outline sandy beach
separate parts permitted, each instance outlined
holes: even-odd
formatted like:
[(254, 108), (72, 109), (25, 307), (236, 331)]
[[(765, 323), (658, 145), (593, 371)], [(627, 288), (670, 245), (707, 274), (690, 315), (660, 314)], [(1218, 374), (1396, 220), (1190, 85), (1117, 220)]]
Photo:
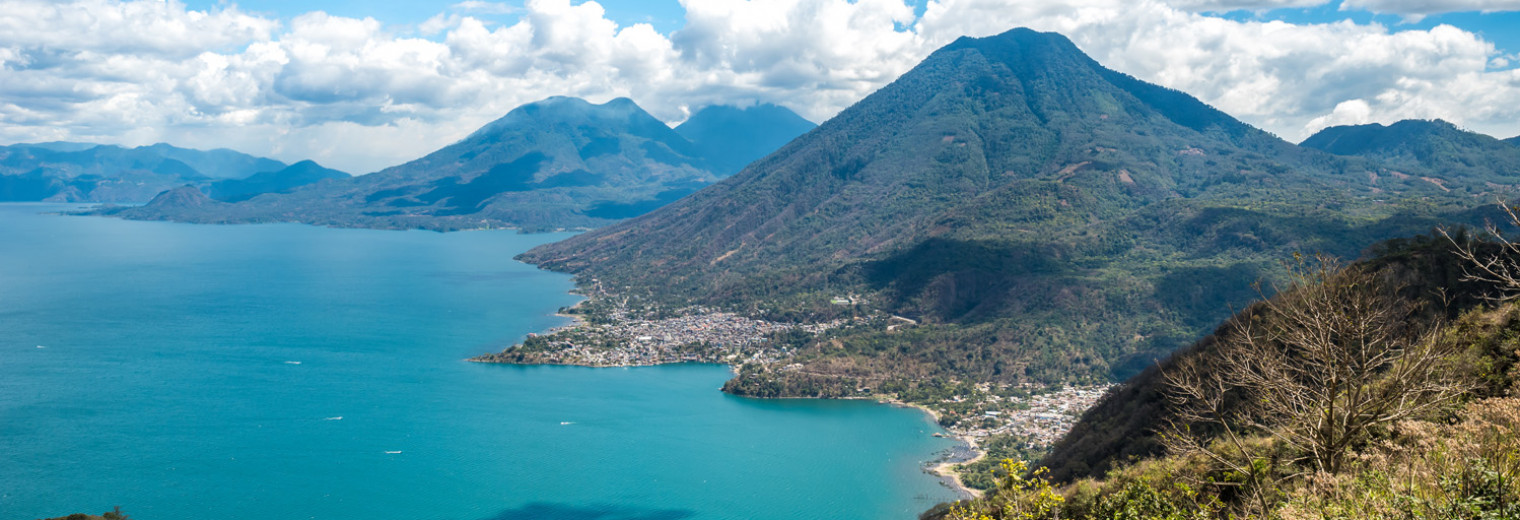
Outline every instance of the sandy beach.
[[(939, 477), (951, 488), (963, 497), (968, 498), (982, 497), (983, 491), (967, 487), (963, 482), (958, 466), (975, 462), (986, 457), (986, 452), (979, 449), (974, 438), (946, 430), (949, 437), (954, 439), (964, 444), (967, 450), (975, 454), (972, 458), (960, 461), (948, 461), (937, 464), (929, 469), (932, 473)], [(935, 410), (919, 405), (884, 396), (877, 396), (870, 398), (879, 402), (896, 406), (918, 409), (929, 415), (937, 425), (941, 415)]]

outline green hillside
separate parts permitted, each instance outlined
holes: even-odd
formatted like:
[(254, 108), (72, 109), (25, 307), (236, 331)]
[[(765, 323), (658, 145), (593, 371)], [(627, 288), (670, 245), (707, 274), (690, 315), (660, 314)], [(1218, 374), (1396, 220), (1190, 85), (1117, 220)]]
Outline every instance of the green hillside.
[[(1381, 166), (1361, 158), (1341, 157), (1284, 142), (1185, 95), (1103, 68), (1060, 35), (1019, 29), (988, 38), (963, 38), (937, 51), (910, 72), (739, 174), (647, 215), (529, 251), (522, 260), (578, 275), (582, 284), (662, 310), (698, 303), (784, 320), (819, 321), (873, 312), (915, 319), (917, 327), (858, 327), (796, 350), (797, 371), (748, 366), (727, 389), (735, 393), (769, 395), (851, 395), (866, 387), (935, 385), (954, 379), (1007, 382), (1103, 381), (1128, 377), (1196, 338), (1257, 296), (1250, 284), (1279, 272), (1279, 260), (1298, 250), (1353, 257), (1378, 240), (1425, 231), (1437, 223), (1472, 217), (1463, 213), (1488, 186), (1468, 178), (1452, 178), (1445, 188), (1424, 180), (1376, 178)], [(865, 295), (860, 305), (836, 305), (833, 299), (850, 293)]]
[[(1442, 237), (1425, 236), (1381, 244), (1371, 258), (1342, 270), (1307, 261), (1282, 294), (1244, 309), (1209, 336), (1112, 391), (1078, 423), (1034, 472), (1022, 463), (1004, 463), (999, 484), (983, 498), (937, 509), (924, 516), (960, 519), (1296, 518), (1361, 519), (1500, 519), (1520, 516), (1520, 462), (1514, 455), (1520, 448), (1520, 334), (1520, 306), (1486, 297), (1516, 290), (1514, 283), (1465, 281), (1462, 271), (1474, 264), (1454, 253), (1453, 243)], [(1478, 259), (1511, 258), (1515, 253), (1491, 242), (1471, 242), (1459, 234), (1455, 241), (1470, 245)]]
[(1379, 124), (1331, 127), (1324, 129), (1302, 142), (1302, 146), (1322, 150), (1339, 155), (1366, 157), (1377, 161), (1383, 166), (1373, 173), (1383, 180), (1409, 180), (1413, 177), (1461, 192), (1475, 194), (1489, 191), (1516, 192), (1516, 180), (1520, 178), (1520, 148), (1483, 134), (1463, 130), (1445, 121), (1404, 120), (1387, 126)]

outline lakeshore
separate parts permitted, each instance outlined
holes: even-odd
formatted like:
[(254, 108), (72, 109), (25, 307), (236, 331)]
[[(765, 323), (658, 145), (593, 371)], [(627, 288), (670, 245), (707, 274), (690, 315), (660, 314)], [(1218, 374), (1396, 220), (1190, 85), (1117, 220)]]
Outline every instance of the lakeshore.
[[(947, 430), (950, 434), (945, 436), (959, 442), (958, 448), (952, 448), (939, 458), (927, 463), (925, 470), (939, 478), (944, 485), (954, 491), (962, 498), (980, 498), (985, 491), (967, 486), (961, 472), (963, 465), (974, 463), (984, 459), (987, 455), (986, 451), (979, 450), (974, 437)], [(905, 402), (889, 396), (878, 396), (871, 398), (878, 402), (895, 406), (920, 410), (930, 416), (937, 425), (942, 417), (939, 412), (926, 406)]]
[[(470, 358), (471, 362), (519, 365), (563, 365), (597, 367), (629, 367), (692, 363), (726, 364), (736, 377), (745, 369), (800, 373), (804, 366), (793, 362), (794, 351), (777, 338), (800, 334), (812, 339), (833, 330), (879, 319), (896, 328), (911, 320), (889, 315), (838, 320), (814, 324), (778, 323), (695, 306), (663, 317), (646, 318), (620, 304), (586, 319), (586, 300), (557, 314), (575, 320), (571, 324), (528, 335), (523, 342), (499, 351)], [(981, 497), (982, 491), (967, 482), (996, 467), (989, 445), (997, 445), (999, 457), (1031, 458), (1028, 454), (1041, 453), (1068, 431), (1082, 412), (1097, 402), (1112, 385), (1057, 386), (951, 382), (961, 390), (945, 393), (918, 395), (911, 399), (872, 391), (867, 381), (852, 386), (857, 392), (837, 398), (867, 400), (924, 411), (946, 433), (933, 435), (953, 439), (963, 448), (949, 450), (923, 468), (963, 498)]]

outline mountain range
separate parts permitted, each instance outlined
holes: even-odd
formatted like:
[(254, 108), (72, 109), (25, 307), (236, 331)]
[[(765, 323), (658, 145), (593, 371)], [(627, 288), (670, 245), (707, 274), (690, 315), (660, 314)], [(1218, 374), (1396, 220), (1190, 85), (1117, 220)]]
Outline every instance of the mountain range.
[[(293, 221), (323, 225), (446, 230), (509, 226), (525, 230), (593, 229), (524, 253), (518, 259), (574, 275), (585, 293), (655, 315), (716, 308), (784, 322), (844, 324), (821, 333), (787, 336), (786, 364), (745, 363), (723, 389), (738, 395), (820, 397), (904, 395), (949, 389), (955, 404), (971, 385), (1129, 381), (1090, 410), (1044, 462), (1059, 482), (1099, 476), (1132, 458), (1158, 454), (1157, 426), (1178, 415), (1164, 403), (1161, 371), (1215, 355), (1225, 321), (1250, 319), (1252, 302), (1270, 296), (1287, 260), (1315, 253), (1360, 259), (1399, 282), (1412, 307), (1451, 314), (1476, 308), (1483, 290), (1464, 285), (1461, 266), (1441, 239), (1396, 240), (1445, 225), (1476, 224), (1497, 218), (1491, 201), (1515, 199), (1520, 180), (1520, 137), (1500, 141), (1439, 120), (1329, 127), (1296, 145), (1254, 128), (1192, 97), (1104, 67), (1059, 34), (1017, 28), (994, 37), (957, 39), (885, 87), (817, 127), (780, 106), (708, 107), (673, 129), (625, 98), (598, 104), (561, 96), (521, 106), (461, 140), (414, 161), (356, 178), (306, 162), (247, 174), (159, 150), (112, 170), (118, 179), (180, 180), (142, 207), (103, 209), (101, 213), (133, 218), (227, 223)], [(118, 153), (63, 142), (16, 148), (17, 164), (67, 172), (34, 180), (11, 172), (0, 193), (141, 194), (98, 184), (86, 191), (70, 182), (98, 181), (105, 163), (36, 158)]]
[(20, 144), (0, 147), (0, 200), (12, 201), (121, 202), (140, 202), (172, 187), (189, 184), (206, 186), (219, 180), (239, 179), (261, 173), (281, 170), (288, 165), (282, 162), (224, 149), (206, 151), (180, 148), (164, 144), (131, 148), (81, 143), (54, 142), (34, 144)]
[(798, 351), (800, 370), (741, 375), (727, 390), (768, 395), (847, 395), (894, 380), (921, 383), (946, 378), (1014, 382), (1124, 379), (1202, 334), (1258, 295), (1252, 284), (1275, 276), (1283, 259), (1298, 251), (1354, 257), (1377, 240), (1422, 232), (1439, 223), (1474, 219), (1469, 208), (1512, 190), (1519, 176), (1494, 171), (1478, 175), (1395, 175), (1380, 157), (1337, 155), (1285, 142), (1177, 91), (1153, 85), (1099, 65), (1061, 35), (1018, 29), (988, 38), (962, 38), (936, 51), (913, 70), (736, 175), (649, 214), (529, 251), (519, 258), (663, 306), (704, 304), (782, 319), (821, 320), (848, 315), (856, 309), (831, 303), (847, 293), (864, 294), (869, 307), (921, 323), (907, 332), (886, 327), (841, 334)]
[[(784, 108), (766, 105), (740, 110), (711, 106), (693, 115), (681, 129), (673, 129), (624, 97), (598, 105), (577, 98), (556, 97), (521, 106), (459, 141), (414, 161), (350, 179), (312, 184), (283, 193), (229, 201), (235, 204), (175, 206), (172, 198), (137, 208), (112, 208), (109, 213), (129, 218), (218, 223), (293, 221), (344, 227), (459, 229), (509, 227), (531, 230), (596, 227), (650, 211), (719, 180), (735, 165), (770, 151), (764, 147), (807, 131), (812, 125)], [(697, 136), (697, 143), (682, 135)]]

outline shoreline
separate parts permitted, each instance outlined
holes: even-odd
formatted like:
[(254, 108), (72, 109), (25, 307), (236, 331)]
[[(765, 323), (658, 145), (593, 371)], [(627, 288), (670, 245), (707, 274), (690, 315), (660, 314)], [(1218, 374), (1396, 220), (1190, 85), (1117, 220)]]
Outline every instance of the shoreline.
[[(952, 439), (972, 456), (963, 460), (953, 460), (965, 455), (949, 449), (938, 456), (927, 459), (922, 464), (923, 471), (937, 478), (941, 484), (953, 491), (957, 496), (957, 500), (979, 498), (984, 493), (966, 485), (957, 466), (983, 460), (988, 454), (979, 447), (975, 438), (967, 434), (953, 431), (940, 425), (942, 413), (927, 406), (906, 402), (891, 396), (879, 394), (836, 398), (847, 400), (868, 400), (895, 407), (916, 409), (929, 416), (934, 425), (944, 433), (935, 432), (934, 436)], [(739, 375), (740, 365), (729, 361), (709, 361), (681, 360), (623, 363), (590, 363), (522, 362), (502, 361), (490, 358), (499, 354), (492, 353), (466, 359), (470, 362), (535, 365), (580, 366), (590, 368), (636, 367), (694, 363), (726, 365), (733, 376)], [(552, 328), (539, 334), (551, 334), (559, 330), (586, 325), (587, 321), (578, 314), (567, 314), (592, 299), (582, 294), (583, 299), (570, 306), (554, 312), (554, 316), (568, 319), (572, 323)], [(763, 398), (748, 396), (740, 396), (756, 399), (826, 399), (821, 397), (808, 397), (798, 396)]]
[[(952, 439), (964, 446), (966, 450), (974, 454), (972, 458), (960, 461), (924, 461), (924, 471), (940, 480), (941, 484), (955, 492), (962, 499), (980, 498), (984, 492), (965, 485), (957, 466), (983, 460), (988, 454), (979, 448), (974, 438), (939, 427), (946, 432), (941, 437)], [(884, 405), (918, 410), (929, 416), (932, 422), (938, 427), (941, 414), (937, 411), (924, 406), (905, 402), (888, 396), (875, 396), (843, 397), (833, 399), (846, 400), (868, 400)], [(738, 375), (739, 366), (732, 363), (710, 363), (687, 361), (677, 362), (618, 365), (563, 364), (547, 363), (527, 363), (522, 365), (553, 366), (575, 366), (587, 368), (622, 368), (645, 367), (684, 364), (707, 364), (727, 366), (732, 374)], [(782, 397), (765, 397), (739, 396), (749, 399), (776, 400), (798, 399), (819, 400), (827, 398), (794, 396)], [(465, 361), (492, 363), (472, 359)], [(574, 319), (575, 316), (565, 316)]]
[(569, 319), (572, 323), (549, 329), (548, 333), (558, 329), (568, 327), (576, 327), (586, 325), (589, 323), (578, 314), (567, 314), (562, 311), (573, 311), (590, 300), (590, 298), (576, 292), (576, 288), (566, 292), (567, 294), (581, 297), (581, 300), (570, 306), (561, 308), (561, 310), (556, 310), (552, 315), (558, 317)]
[[(972, 458), (961, 461), (942, 461), (926, 468), (927, 472), (937, 477), (948, 487), (960, 495), (962, 499), (980, 498), (985, 492), (966, 486), (962, 479), (962, 475), (957, 466), (976, 462), (984, 459), (987, 455), (986, 451), (979, 449), (974, 438), (967, 435), (957, 433), (941, 427), (946, 433), (945, 437), (953, 439), (964, 445), (968, 451), (974, 454)], [(880, 403), (899, 407), (916, 409), (930, 415), (937, 427), (941, 416), (939, 412), (924, 406), (905, 402), (894, 398), (883, 396), (874, 396), (867, 398), (845, 398), (849, 399), (871, 399)]]

